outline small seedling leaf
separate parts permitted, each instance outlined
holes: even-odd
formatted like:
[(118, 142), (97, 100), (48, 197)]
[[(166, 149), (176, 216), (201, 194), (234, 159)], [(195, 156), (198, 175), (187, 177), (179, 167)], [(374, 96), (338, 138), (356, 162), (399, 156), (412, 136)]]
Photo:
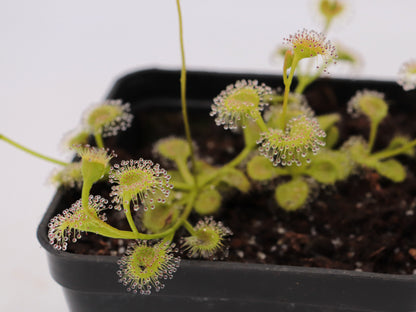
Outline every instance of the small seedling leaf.
[(247, 173), (250, 178), (257, 181), (266, 181), (272, 179), (275, 175), (275, 168), (271, 162), (269, 160), (262, 156), (256, 155), (247, 163)]
[(242, 192), (245, 193), (250, 189), (250, 183), (247, 178), (243, 172), (237, 169), (233, 168), (226, 170), (225, 174), (220, 179), (229, 185), (236, 188)]
[(181, 206), (177, 204), (156, 204), (154, 209), (150, 209), (144, 212), (142, 220), (144, 227), (148, 230), (153, 233), (157, 233), (162, 232), (166, 229), (173, 223), (175, 222), (178, 216), (181, 209)]
[(293, 211), (303, 207), (306, 203), (308, 198), (309, 192), (309, 188), (308, 184), (304, 180), (299, 178), (300, 179), (295, 179), (285, 183), (278, 185), (275, 191), (275, 198), (279, 206), (288, 211)]
[(314, 157), (309, 168), (307, 169), (306, 173), (312, 177), (317, 181), (324, 184), (332, 184), (339, 180), (343, 180), (347, 178), (351, 172), (353, 168), (353, 163), (346, 152), (338, 151), (324, 150), (319, 154)]
[(336, 113), (331, 113), (333, 114), (328, 114), (317, 116), (317, 119), (321, 128), (326, 131), (335, 125), (341, 118), (341, 116), (340, 115)]
[(306, 173), (310, 176), (314, 178), (317, 182), (324, 184), (333, 184), (336, 182), (337, 178), (337, 169), (333, 162), (327, 159), (314, 159), (311, 164), (310, 168), (308, 169)]
[(394, 159), (389, 159), (389, 160), (378, 162), (376, 167), (375, 168), (378, 173), (383, 176), (397, 183), (398, 182), (402, 182), (406, 177), (406, 171), (404, 167), (401, 163)]
[(326, 133), (327, 135), (325, 139), (326, 144), (325, 146), (329, 149), (335, 146), (339, 139), (339, 130), (337, 126), (333, 126), (326, 130)]
[(198, 177), (198, 180), (203, 180), (216, 172), (218, 169), (204, 161), (200, 160), (199, 160), (197, 161), (196, 162), (196, 169), (195, 171)]
[(195, 202), (194, 207), (195, 211), (201, 215), (208, 215), (217, 212), (220, 207), (222, 198), (221, 194), (214, 188), (206, 188), (199, 194)]
[[(395, 136), (390, 142), (390, 143), (386, 149), (387, 150), (392, 150), (400, 148), (409, 143), (410, 143), (410, 139), (406, 137), (402, 136)], [(412, 147), (402, 153), (409, 156), (415, 156), (415, 151), (414, 147)]]
[(182, 159), (187, 159), (190, 155), (190, 150), (189, 145), (187, 141), (183, 139), (174, 137), (170, 137), (161, 140), (155, 144), (155, 150), (161, 155), (166, 158), (171, 160)]

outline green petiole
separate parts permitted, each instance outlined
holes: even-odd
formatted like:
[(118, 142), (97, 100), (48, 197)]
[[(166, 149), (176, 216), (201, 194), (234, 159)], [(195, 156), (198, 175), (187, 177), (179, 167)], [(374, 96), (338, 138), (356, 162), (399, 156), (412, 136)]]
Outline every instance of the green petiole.
[(58, 160), (55, 159), (44, 155), (25, 147), (24, 146), (20, 144), (1, 134), (0, 135), (0, 139), (17, 148), (36, 157), (52, 163), (64, 166), (68, 165), (69, 163)]

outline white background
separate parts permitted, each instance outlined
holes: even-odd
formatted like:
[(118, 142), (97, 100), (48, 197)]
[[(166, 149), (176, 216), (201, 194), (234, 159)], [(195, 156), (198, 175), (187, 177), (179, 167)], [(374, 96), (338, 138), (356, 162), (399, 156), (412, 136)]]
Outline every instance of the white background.
[[(72, 157), (61, 152), (59, 144), (63, 134), (75, 127), (86, 107), (103, 99), (117, 77), (138, 69), (156, 67), (178, 69), (180, 64), (177, 14), (174, 0), (135, 1), (131, 0), (73, 0), (69, 1), (49, 0), (1, 0), (0, 8), (0, 132), (23, 144), (56, 158), (68, 160)], [(47, 184), (53, 165), (29, 156), (0, 141), (0, 192), (1, 198), (0, 243), (1, 256), (0, 275), (0, 311), (67, 311), (60, 288), (49, 276), (45, 254), (36, 239), (36, 228), (54, 192), (54, 187)], [(187, 63), (189, 68), (198, 69), (280, 73), (281, 69), (269, 61), (273, 49), (282, 42), (282, 38), (302, 28), (321, 29), (313, 9), (315, 1), (239, 0), (182, 0)], [(416, 1), (363, 0), (352, 2), (348, 14), (329, 32), (328, 37), (339, 41), (361, 53), (364, 64), (357, 76), (381, 79), (394, 79), (401, 63), (416, 56)]]

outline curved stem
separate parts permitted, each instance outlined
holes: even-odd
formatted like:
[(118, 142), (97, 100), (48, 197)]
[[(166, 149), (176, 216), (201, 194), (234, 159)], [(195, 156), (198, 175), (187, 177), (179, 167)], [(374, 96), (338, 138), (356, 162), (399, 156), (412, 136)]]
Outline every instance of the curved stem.
[(113, 228), (107, 224), (97, 217), (97, 218), (81, 224), (77, 227), (77, 230), (93, 233), (99, 234), (99, 235), (107, 237), (123, 239), (134, 239), (133, 235), (132, 237), (133, 232), (129, 231), (123, 231)]
[(129, 236), (134, 232), (126, 231), (122, 231), (115, 228), (100, 219), (96, 216), (96, 212), (91, 209), (89, 202), (90, 191), (92, 187), (93, 183), (84, 180), (82, 191), (81, 199), (82, 203), (82, 207), (84, 208), (86, 213), (90, 216), (93, 221), (92, 224), (85, 224), (85, 229), (82, 229), (82, 225), (79, 229), (91, 232), (92, 231), (103, 236), (115, 238), (134, 238)]
[(286, 124), (286, 120), (288, 101), (290, 89), (292, 83), (295, 70), (299, 61), (298, 57), (295, 55), (292, 62), (290, 72), (285, 84), (282, 113), (280, 119), (279, 125), (283, 131)]
[(196, 233), (192, 225), (186, 220), (185, 220), (183, 224), (185, 228), (189, 233), (190, 234), (193, 236), (197, 234)]
[(264, 121), (264, 120), (261, 115), (262, 114), (258, 113), (258, 116), (255, 120), (256, 123), (259, 127), (262, 132), (267, 132), (268, 130), (268, 128)]
[(89, 202), (90, 192), (93, 185), (96, 181), (96, 175), (90, 170), (83, 170), (83, 184), (81, 198), (83, 208), (85, 212), (90, 218), (83, 226), (80, 230), (96, 233), (107, 237), (129, 239), (141, 239), (146, 240), (163, 238), (172, 233), (174, 234), (177, 229), (187, 218), (192, 209), (196, 196), (196, 187), (194, 187), (194, 191), (191, 193), (189, 201), (184, 211), (181, 216), (173, 226), (165, 232), (153, 234), (146, 234), (140, 233), (134, 223), (130, 209), (130, 199), (123, 202), (125, 214), (132, 231), (124, 231), (116, 229), (99, 218), (93, 207), (90, 207)]
[(252, 146), (246, 146), (233, 160), (226, 164), (218, 170), (208, 177), (202, 181), (201, 182), (201, 187), (202, 187), (210, 183), (223, 173), (226, 172), (227, 169), (232, 168), (236, 166), (242, 162), (249, 154), (252, 150)]
[(270, 97), (269, 104), (276, 105), (274, 104), (278, 104), (282, 102), (283, 102), (283, 97), (282, 95), (272, 94)]
[(174, 189), (179, 190), (188, 191), (194, 188), (194, 185), (192, 184), (184, 183), (173, 181), (172, 184), (173, 182)]
[(97, 147), (102, 148), (104, 148), (104, 144), (103, 142), (102, 135), (99, 133), (94, 133), (94, 137), (97, 145)]
[(222, 167), (219, 171), (223, 168), (227, 169), (230, 168), (234, 167), (241, 163), (248, 155), (252, 150), (252, 147), (250, 146), (246, 146), (234, 159)]
[(139, 232), (134, 222), (131, 212), (130, 204), (130, 200), (127, 200), (123, 202), (124, 214), (125, 212), (125, 214), (130, 227), (134, 234), (138, 236)]
[(368, 149), (368, 154), (371, 154), (371, 152), (373, 148), (377, 132), (379, 123), (373, 121), (372, 123), (371, 121), (370, 130), (369, 138)]
[[(295, 93), (300, 94), (302, 94), (306, 88), (308, 86), (313, 82), (320, 77), (323, 72), (325, 68), (324, 66), (321, 66), (315, 75), (311, 76), (306, 75), (298, 76), (298, 84), (295, 90)], [(333, 61), (328, 61), (328, 66), (331, 62)]]
[[(250, 121), (244, 129), (243, 127), (243, 133), (245, 146), (250, 146), (253, 150), (256, 145), (257, 145), (257, 141), (259, 138), (261, 131), (262, 131), (260, 127), (257, 122), (253, 121)], [(265, 131), (264, 132), (268, 131), (267, 126), (266, 124), (265, 126)], [(264, 124), (264, 119), (263, 122)]]
[[(178, 13), (179, 25), (180, 44), (181, 52), (181, 59), (182, 63), (181, 72), (180, 82), (181, 88), (181, 102), (183, 119), (185, 130), (186, 136), (191, 153), (192, 170), (194, 173), (196, 166), (195, 156), (192, 142), (190, 129), (187, 112), (186, 97), (186, 67), (184, 47), (183, 36), (182, 14), (181, 13), (180, 0), (176, 0)], [(195, 173), (193, 179), (196, 185), (197, 183)]]
[(177, 158), (176, 160), (175, 158), (175, 162), (181, 175), (185, 181), (185, 182), (189, 184), (193, 184), (194, 183), (194, 179), (190, 171), (189, 170), (185, 159), (181, 158)]
[(170, 244), (172, 241), (174, 237), (174, 233), (170, 233), (172, 234), (169, 234), (165, 237), (163, 238), (162, 242), (168, 244)]
[[(88, 214), (94, 217), (94, 221), (92, 225), (85, 224), (85, 228), (80, 228), (80, 230), (91, 232), (104, 236), (113, 238), (128, 239), (139, 239), (144, 240), (157, 239), (169, 237), (173, 237), (173, 236), (179, 227), (182, 226), (189, 216), (196, 198), (197, 192), (192, 192), (189, 200), (182, 214), (172, 227), (165, 231), (160, 233), (153, 234), (135, 233), (131, 231), (125, 231), (117, 229), (111, 226), (93, 215), (91, 211), (87, 210)], [(85, 192), (83, 186), (83, 194), (89, 194), (88, 186), (87, 184)], [(87, 206), (88, 204), (88, 198), (89, 195), (87, 197)], [(83, 205), (84, 207), (84, 200)]]
[(325, 34), (327, 34), (333, 18), (327, 18), (325, 22), (325, 24), (322, 32)]
[(89, 205), (89, 201), (90, 191), (92, 187), (93, 183), (91, 183), (87, 180), (86, 182), (85, 178), (83, 183), (82, 190), (82, 196), (81, 194), (82, 207), (87, 210), (89, 215), (95, 217), (95, 214), (92, 214)]
[(70, 163), (65, 162), (43, 155), (28, 148), (27, 148), (20, 144), (1, 134), (0, 135), (0, 139), (17, 148), (36, 157), (52, 163), (57, 164), (62, 166), (66, 166)]
[(182, 214), (172, 227), (165, 231), (160, 233), (154, 234), (141, 234), (136, 238), (139, 239), (154, 239), (163, 238), (169, 235), (174, 234), (179, 227), (182, 226), (189, 216), (189, 215), (191, 211), (197, 195), (197, 192), (193, 191), (191, 195), (187, 205), (182, 213)]
[(308, 86), (315, 80), (319, 77), (320, 73), (319, 74), (312, 76), (314, 77), (308, 76), (298, 76), (298, 83), (296, 87), (294, 92), (297, 94), (302, 94), (306, 88)]
[(415, 146), (416, 146), (416, 139), (406, 144), (401, 147), (391, 150), (384, 150), (380, 152), (376, 153), (375, 153), (372, 155), (371, 156), (372, 159), (376, 159), (379, 160), (392, 157), (400, 154), (406, 151)]

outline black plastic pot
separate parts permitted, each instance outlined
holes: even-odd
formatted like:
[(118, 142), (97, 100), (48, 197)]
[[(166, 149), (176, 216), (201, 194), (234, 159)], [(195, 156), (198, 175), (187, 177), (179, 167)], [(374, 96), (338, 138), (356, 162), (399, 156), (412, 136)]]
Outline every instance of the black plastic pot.
[[(146, 311), (337, 311), (416, 311), (416, 275), (395, 275), (273, 265), (249, 264), (183, 260), (180, 267), (173, 280), (167, 282), (166, 289), (148, 296), (134, 295), (126, 292), (125, 288), (118, 283), (116, 274), (118, 257), (108, 256), (88, 256), (56, 251), (49, 245), (47, 235), (49, 219), (69, 206), (68, 195), (60, 189), (53, 199), (38, 229), (38, 239), (47, 252), (50, 269), (53, 278), (62, 286), (71, 311), (77, 312)], [(118, 81), (110, 93), (109, 98), (120, 98), (131, 103), (133, 112), (146, 114), (146, 109), (158, 110), (163, 109), (178, 110), (180, 106), (179, 87), (179, 73), (174, 71), (146, 70), (127, 75)], [(257, 79), (272, 86), (282, 85), (281, 78), (251, 74), (229, 74), (189, 72), (188, 77), (188, 103), (190, 108), (206, 114), (209, 103), (225, 86), (239, 79)], [(333, 79), (318, 81), (324, 91), (309, 96), (322, 97), (337, 97), (337, 101), (345, 102), (359, 89), (364, 88), (382, 90), (388, 99), (392, 99), (405, 105), (416, 103), (415, 93), (404, 93), (394, 82), (361, 81)], [(117, 144), (129, 145), (121, 138)], [(148, 137), (147, 133), (141, 136), (144, 140)]]

